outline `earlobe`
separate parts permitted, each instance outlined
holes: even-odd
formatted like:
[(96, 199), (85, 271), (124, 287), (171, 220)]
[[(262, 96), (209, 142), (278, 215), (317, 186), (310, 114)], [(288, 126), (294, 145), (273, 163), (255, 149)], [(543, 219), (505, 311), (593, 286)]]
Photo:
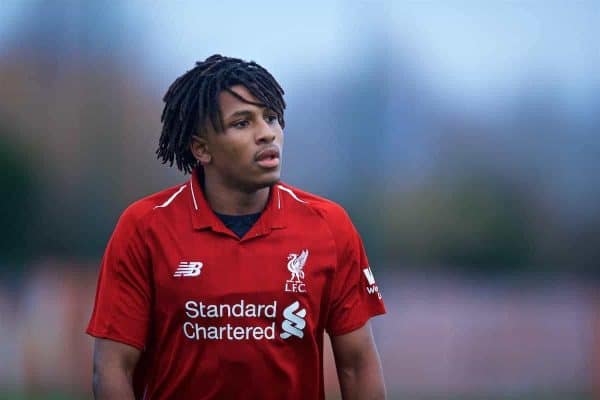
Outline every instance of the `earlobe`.
[(206, 165), (210, 163), (212, 158), (209, 152), (208, 145), (207, 141), (203, 138), (199, 136), (194, 136), (190, 145), (190, 149), (194, 157), (202, 166)]

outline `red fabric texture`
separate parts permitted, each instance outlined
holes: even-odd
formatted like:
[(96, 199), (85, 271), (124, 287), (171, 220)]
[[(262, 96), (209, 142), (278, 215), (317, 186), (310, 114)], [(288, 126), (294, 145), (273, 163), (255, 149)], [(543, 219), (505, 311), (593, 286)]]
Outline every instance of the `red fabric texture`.
[(324, 330), (334, 337), (362, 327), (372, 316), (385, 313), (385, 308), (376, 284), (369, 280), (369, 265), (361, 239), (345, 211), (335, 203), (284, 184), (272, 186), (266, 209), (251, 230), (241, 239), (228, 230), (208, 206), (194, 174), (189, 182), (145, 198), (131, 205), (122, 215), (108, 244), (101, 266), (94, 308), (87, 331), (92, 336), (118, 341), (138, 348), (142, 353), (134, 377), (134, 389), (137, 399), (324, 399), (322, 360)]

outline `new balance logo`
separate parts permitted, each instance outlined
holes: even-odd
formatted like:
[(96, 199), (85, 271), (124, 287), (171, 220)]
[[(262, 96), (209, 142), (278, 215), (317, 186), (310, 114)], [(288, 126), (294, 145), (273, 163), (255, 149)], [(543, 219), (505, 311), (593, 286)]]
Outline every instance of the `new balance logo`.
[(200, 275), (203, 264), (202, 262), (196, 262), (180, 262), (179, 266), (173, 275), (173, 277), (195, 277)]
[(298, 310), (300, 307), (299, 301), (296, 301), (283, 310), (283, 315), (285, 319), (282, 323), (282, 330), (285, 331), (280, 334), (281, 339), (287, 339), (291, 337), (291, 336), (295, 336), (299, 338), (303, 338), (303, 330), (306, 324), (304, 317), (306, 316), (306, 309), (302, 309)]

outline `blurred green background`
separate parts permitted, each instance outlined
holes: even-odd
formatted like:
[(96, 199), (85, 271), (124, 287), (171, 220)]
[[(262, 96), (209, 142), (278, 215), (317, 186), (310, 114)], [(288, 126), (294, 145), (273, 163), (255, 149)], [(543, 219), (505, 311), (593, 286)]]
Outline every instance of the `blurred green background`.
[[(8, 0), (0, 4), (0, 180), (3, 229), (0, 235), (0, 399), (91, 398), (91, 340), (83, 332), (91, 310), (99, 261), (118, 216), (131, 201), (187, 179), (177, 171), (161, 165), (154, 156), (160, 131), (161, 98), (171, 82), (198, 61), (216, 53), (254, 60), (269, 69), (285, 88), (287, 102), (283, 180), (337, 201), (347, 209), (361, 233), (389, 313), (373, 321), (391, 398), (434, 399), (592, 399), (600, 379), (600, 262), (600, 90), (599, 5), (594, 2), (366, 2), (310, 1), (295, 5), (260, 1), (242, 7), (237, 2), (132, 2)], [(328, 355), (328, 391), (333, 399), (337, 390)]]

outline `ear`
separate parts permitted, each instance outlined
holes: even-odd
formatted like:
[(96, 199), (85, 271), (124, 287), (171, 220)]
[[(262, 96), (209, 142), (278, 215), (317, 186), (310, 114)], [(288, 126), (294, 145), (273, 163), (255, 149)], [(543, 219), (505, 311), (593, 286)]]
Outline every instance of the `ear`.
[(190, 149), (195, 159), (197, 159), (200, 164), (204, 166), (211, 163), (212, 157), (209, 151), (208, 146), (208, 142), (204, 137), (200, 136), (193, 136), (190, 146)]

